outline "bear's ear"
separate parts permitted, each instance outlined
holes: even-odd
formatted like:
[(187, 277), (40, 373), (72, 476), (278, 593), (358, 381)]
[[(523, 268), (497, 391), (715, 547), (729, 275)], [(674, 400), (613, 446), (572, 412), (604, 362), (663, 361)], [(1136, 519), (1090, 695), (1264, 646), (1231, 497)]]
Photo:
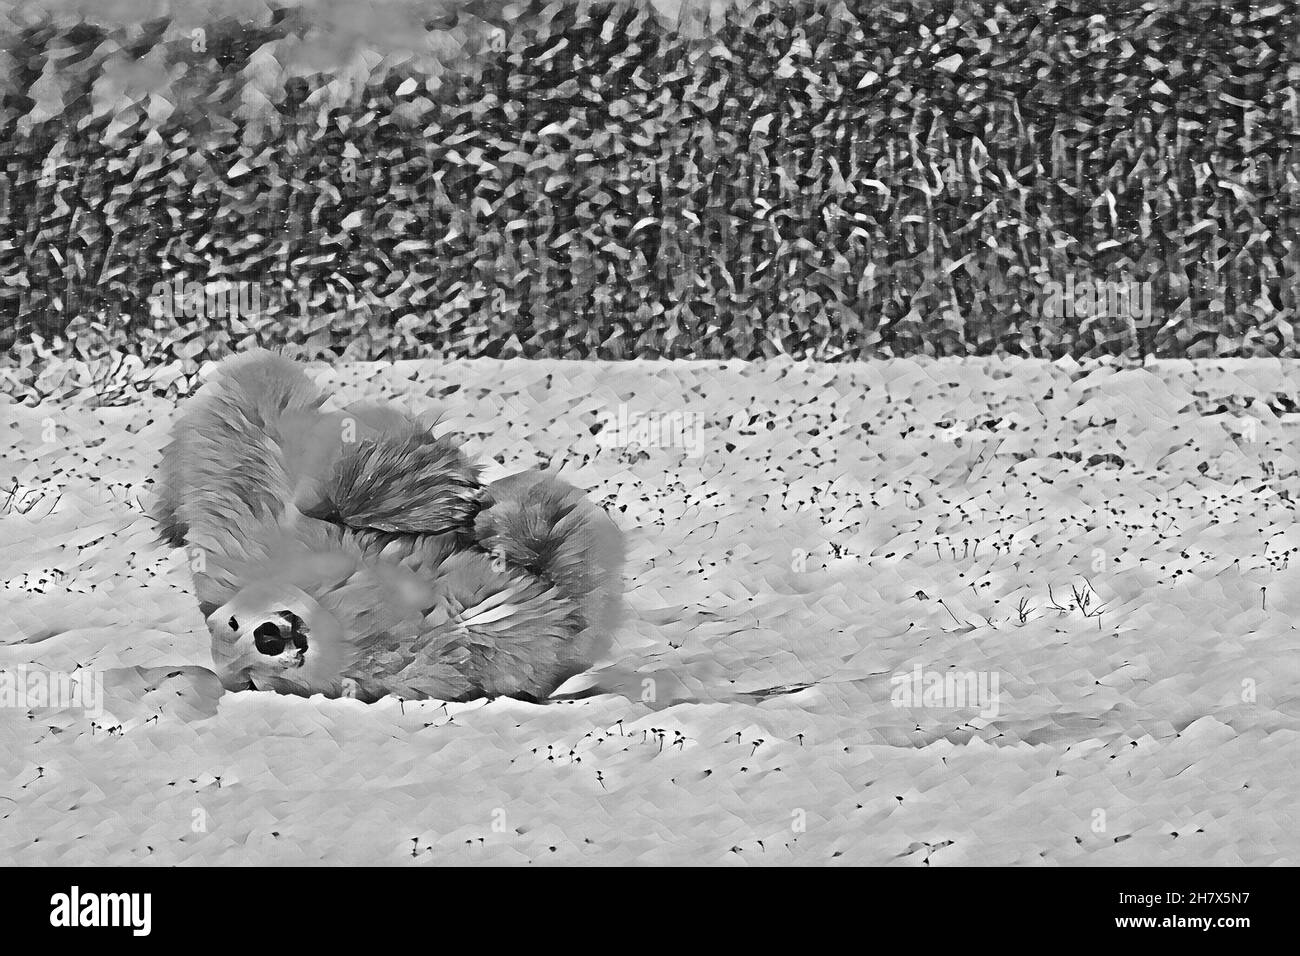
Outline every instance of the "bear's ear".
[(468, 461), (453, 440), (414, 430), (399, 434), (387, 434), (358, 443), (337, 462), (328, 496), (331, 513), (337, 516), (337, 521), (351, 528), (410, 533), (471, 532), (474, 519), (481, 506), (483, 489), (479, 479), (479, 468)]

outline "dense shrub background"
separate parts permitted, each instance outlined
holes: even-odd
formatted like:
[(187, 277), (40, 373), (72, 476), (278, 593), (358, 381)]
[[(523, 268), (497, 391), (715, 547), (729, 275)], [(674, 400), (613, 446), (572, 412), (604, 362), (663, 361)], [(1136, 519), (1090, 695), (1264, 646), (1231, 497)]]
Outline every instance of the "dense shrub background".
[[(1300, 23), (1295, 2), (983, 2), (764, 0), (708, 18), (688, 10), (669, 18), (637, 3), (472, 4), (422, 25), (448, 69), (363, 50), (324, 69), (302, 53), (322, 29), (303, 10), (280, 9), (254, 21), (212, 20), (200, 36), (162, 19), (133, 28), (9, 22), (0, 38), (0, 346), (22, 362), (53, 346), (82, 352), (122, 344), (148, 358), (193, 360), (250, 344), (290, 343), (305, 353), (378, 359), (423, 354), (582, 357), (847, 357), (1008, 353), (1081, 356), (1134, 350), (1165, 355), (1294, 354), (1300, 251)], [(1150, 326), (1042, 315), (1043, 282), (1091, 279), (1150, 281), (1155, 305)], [(215, 320), (163, 317), (149, 300), (156, 282), (257, 282), (258, 313)]]

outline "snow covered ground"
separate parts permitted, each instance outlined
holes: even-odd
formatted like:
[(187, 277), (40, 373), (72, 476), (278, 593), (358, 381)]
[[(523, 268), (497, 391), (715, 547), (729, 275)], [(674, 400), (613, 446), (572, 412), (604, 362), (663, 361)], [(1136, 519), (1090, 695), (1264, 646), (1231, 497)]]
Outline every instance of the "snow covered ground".
[(209, 670), (207, 633), (188, 588), (185, 551), (159, 548), (141, 508), (174, 403), (162, 397), (96, 409), (91, 388), (33, 408), (0, 399), (0, 679), (74, 673), (103, 690), (102, 711), (14, 698), (0, 708), (0, 863), (176, 863), (1257, 864), (1300, 863), (1295, 794), (1300, 778), (1300, 534), (1295, 523), (1298, 368), (1273, 361), (1166, 362), (1133, 369), (1022, 361), (894, 362), (859, 365), (432, 361), (312, 370), (344, 399), (388, 395), (418, 411), (439, 406), (491, 477), (548, 463), (605, 503), (630, 536), (629, 619), (608, 662), (566, 686), (569, 699), (546, 704), (330, 701), (222, 691)]

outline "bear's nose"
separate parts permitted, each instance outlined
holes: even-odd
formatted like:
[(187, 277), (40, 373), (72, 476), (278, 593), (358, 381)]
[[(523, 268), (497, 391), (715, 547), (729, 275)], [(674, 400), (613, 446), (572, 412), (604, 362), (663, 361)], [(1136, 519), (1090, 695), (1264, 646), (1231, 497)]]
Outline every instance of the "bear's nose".
[(260, 653), (270, 656), (276, 656), (282, 653), (288, 642), (281, 632), (280, 626), (273, 622), (266, 622), (259, 625), (254, 632), (254, 642), (257, 649)]

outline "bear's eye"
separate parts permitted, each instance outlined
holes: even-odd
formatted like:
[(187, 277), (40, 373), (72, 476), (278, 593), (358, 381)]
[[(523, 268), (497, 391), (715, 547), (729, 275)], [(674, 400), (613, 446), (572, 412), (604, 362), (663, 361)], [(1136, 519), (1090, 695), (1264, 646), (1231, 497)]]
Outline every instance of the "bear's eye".
[(239, 626), (236, 618), (233, 616), (229, 619), (228, 624), (230, 630), (235, 631), (239, 631)]

